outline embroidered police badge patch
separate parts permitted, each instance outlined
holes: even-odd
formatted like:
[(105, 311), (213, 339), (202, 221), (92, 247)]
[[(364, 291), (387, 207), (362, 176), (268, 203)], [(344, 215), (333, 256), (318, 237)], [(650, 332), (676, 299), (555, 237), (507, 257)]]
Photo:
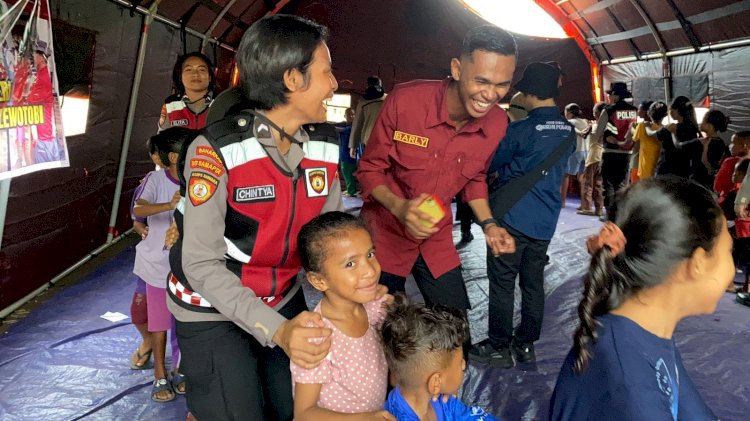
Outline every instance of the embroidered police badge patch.
[(328, 196), (327, 168), (323, 167), (321, 168), (315, 168), (305, 169), (306, 191), (308, 197), (313, 197)]
[(212, 197), (218, 187), (219, 181), (211, 175), (200, 172), (191, 172), (187, 189), (189, 198), (193, 206), (198, 206), (204, 203)]

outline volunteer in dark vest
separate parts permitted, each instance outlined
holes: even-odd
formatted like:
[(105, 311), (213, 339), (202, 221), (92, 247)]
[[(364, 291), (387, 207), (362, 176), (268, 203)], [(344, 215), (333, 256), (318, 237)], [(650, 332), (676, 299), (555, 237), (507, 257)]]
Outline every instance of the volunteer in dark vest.
[(215, 78), (212, 64), (209, 58), (199, 52), (192, 52), (179, 57), (173, 70), (172, 81), (177, 93), (167, 98), (162, 108), (159, 123), (159, 131), (172, 127), (178, 126), (196, 130), (204, 128), (206, 124), (207, 111), (213, 99)]
[(198, 420), (291, 420), (293, 416), (292, 384), (288, 359), (305, 368), (317, 367), (330, 348), (330, 330), (323, 328), (319, 313), (309, 313), (297, 277), (300, 267), (296, 239), (301, 226), (320, 213), (343, 209), (338, 173), (339, 144), (310, 140), (302, 125), (326, 121), (325, 99), (330, 99), (337, 88), (326, 40), (327, 29), (307, 19), (288, 15), (274, 15), (255, 22), (244, 35), (237, 52), (240, 77), (253, 110), (245, 110), (213, 123), (187, 148), (182, 179), (186, 190), (174, 216), (181, 236), (170, 252), (172, 274), (168, 281), (168, 305), (177, 320), (177, 332), (183, 354), (181, 370), (187, 377), (187, 407)]
[[(598, 119), (596, 130), (592, 135), (591, 141), (603, 145), (602, 172), (605, 208), (609, 210), (614, 203), (616, 191), (625, 185), (627, 178), (630, 157), (633, 147), (632, 140), (626, 141), (625, 137), (632, 123), (636, 121), (637, 115), (637, 108), (624, 100), (632, 97), (625, 82), (613, 82), (607, 93), (609, 97), (609, 103)], [(614, 138), (618, 139), (616, 143), (611, 142)]]

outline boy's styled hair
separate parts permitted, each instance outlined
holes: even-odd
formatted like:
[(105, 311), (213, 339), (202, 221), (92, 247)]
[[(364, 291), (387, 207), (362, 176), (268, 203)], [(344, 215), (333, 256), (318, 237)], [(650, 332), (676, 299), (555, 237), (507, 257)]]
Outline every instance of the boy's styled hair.
[(381, 335), (385, 356), (391, 372), (395, 374), (399, 385), (411, 388), (420, 387), (425, 380), (425, 376), (434, 371), (449, 366), (454, 351), (459, 350), (468, 338), (467, 323), (462, 313), (455, 309), (439, 306), (430, 308), (422, 304), (409, 304), (404, 294), (396, 294), (393, 303), (389, 306), (387, 314), (382, 326)]
[(165, 167), (170, 167), (169, 154), (172, 152), (182, 154), (183, 146), (188, 144), (198, 135), (198, 131), (180, 127), (173, 127), (160, 132), (149, 139), (149, 150), (151, 154), (158, 153), (160, 160)]
[(663, 283), (679, 263), (691, 257), (697, 247), (711, 252), (721, 232), (723, 213), (710, 191), (695, 182), (672, 176), (646, 178), (619, 192), (615, 205), (610, 212), (610, 220), (620, 228), (627, 241), (623, 251), (614, 256), (607, 245), (593, 253), (588, 273), (585, 279), (583, 297), (578, 307), (580, 325), (574, 336), (574, 349), (576, 353), (575, 369), (579, 374), (586, 369), (590, 356), (588, 344), (596, 340), (596, 318), (618, 307), (626, 300), (641, 291)]
[(345, 230), (356, 229), (368, 230), (362, 220), (348, 213), (339, 211), (335, 211), (325, 213), (315, 217), (303, 226), (297, 236), (297, 244), (300, 257), (303, 268), (308, 272), (320, 272), (328, 250), (325, 244), (327, 239), (340, 237)]
[(511, 55), (515, 56), (517, 51), (515, 39), (510, 33), (494, 25), (484, 25), (470, 29), (466, 34), (463, 40), (462, 45), (461, 56), (470, 58), (473, 52), (477, 50), (482, 50), (501, 55), (507, 56)]
[(309, 81), (308, 69), (312, 63), (315, 50), (327, 39), (327, 28), (312, 21), (298, 16), (280, 14), (267, 17), (256, 21), (244, 34), (236, 54), (242, 85), (246, 96), (256, 108), (268, 110), (276, 106), (286, 104), (289, 91), (284, 84), (284, 76), (286, 72), (295, 69), (303, 74), (305, 82)]

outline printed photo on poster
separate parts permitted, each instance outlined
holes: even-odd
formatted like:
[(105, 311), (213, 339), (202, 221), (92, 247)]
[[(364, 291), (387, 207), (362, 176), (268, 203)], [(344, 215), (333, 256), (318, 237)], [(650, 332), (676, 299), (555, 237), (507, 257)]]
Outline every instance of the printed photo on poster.
[(58, 87), (55, 68), (48, 0), (0, 0), (0, 36), (2, 40), (2, 53), (0, 57), (0, 180), (40, 170), (70, 166), (61, 120)]

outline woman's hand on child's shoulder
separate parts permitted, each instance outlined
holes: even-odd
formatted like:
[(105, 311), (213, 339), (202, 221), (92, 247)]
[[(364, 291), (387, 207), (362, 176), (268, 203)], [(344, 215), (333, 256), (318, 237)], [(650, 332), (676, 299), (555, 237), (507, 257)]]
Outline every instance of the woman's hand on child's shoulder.
[[(295, 317), (281, 324), (273, 336), (272, 341), (283, 349), (289, 358), (296, 364), (303, 368), (310, 369), (318, 366), (327, 355), (331, 344), (331, 330), (325, 327), (320, 314), (308, 311), (304, 311)], [(315, 340), (321, 337), (326, 339), (322, 341)], [(311, 323), (315, 327), (309, 327)]]

